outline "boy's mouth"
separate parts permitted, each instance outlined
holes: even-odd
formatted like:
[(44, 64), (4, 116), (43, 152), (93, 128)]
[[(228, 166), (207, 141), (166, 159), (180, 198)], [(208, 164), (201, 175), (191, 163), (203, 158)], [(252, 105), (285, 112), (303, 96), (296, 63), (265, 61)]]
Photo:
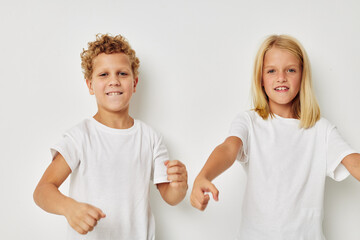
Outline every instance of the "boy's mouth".
[(106, 94), (106, 95), (111, 96), (121, 95), (124, 93), (122, 92), (109, 92), (107, 93)]

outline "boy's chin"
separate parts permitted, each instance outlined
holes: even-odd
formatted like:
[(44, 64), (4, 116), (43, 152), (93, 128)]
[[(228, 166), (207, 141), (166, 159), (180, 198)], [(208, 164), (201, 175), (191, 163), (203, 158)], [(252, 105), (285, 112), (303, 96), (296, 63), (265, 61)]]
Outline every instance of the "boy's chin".
[(102, 112), (104, 113), (106, 112), (110, 114), (128, 114), (129, 109), (129, 105), (127, 106), (114, 106), (104, 107), (106, 108), (102, 107), (98, 107), (98, 112)]

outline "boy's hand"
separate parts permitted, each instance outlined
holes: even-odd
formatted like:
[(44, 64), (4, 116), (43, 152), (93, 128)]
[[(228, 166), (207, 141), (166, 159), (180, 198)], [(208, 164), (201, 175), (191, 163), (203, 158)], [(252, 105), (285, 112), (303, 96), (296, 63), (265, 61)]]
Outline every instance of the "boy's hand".
[(174, 188), (182, 188), (186, 187), (187, 190), (187, 171), (185, 166), (181, 161), (175, 160), (169, 160), (164, 162), (167, 168), (167, 173), (168, 177), (167, 177), (170, 182), (170, 186)]
[(194, 183), (190, 199), (191, 203), (192, 206), (202, 211), (205, 210), (210, 199), (210, 197), (207, 193), (207, 192), (211, 192), (214, 200), (218, 202), (218, 197), (219, 193), (218, 189), (208, 180), (205, 178), (197, 178)]
[(89, 204), (83, 203), (78, 202), (70, 198), (70, 202), (66, 210), (65, 216), (67, 220), (71, 227), (79, 233), (82, 234), (86, 234), (91, 231), (92, 231), (95, 226), (96, 226), (98, 221), (102, 218), (106, 217), (106, 215), (99, 209)]
[(157, 184), (157, 187), (163, 199), (169, 204), (173, 206), (177, 204), (183, 200), (186, 194), (188, 188), (187, 181), (187, 173), (186, 168), (184, 164), (177, 160), (169, 160), (164, 163), (167, 168), (167, 179), (171, 182), (166, 182)]

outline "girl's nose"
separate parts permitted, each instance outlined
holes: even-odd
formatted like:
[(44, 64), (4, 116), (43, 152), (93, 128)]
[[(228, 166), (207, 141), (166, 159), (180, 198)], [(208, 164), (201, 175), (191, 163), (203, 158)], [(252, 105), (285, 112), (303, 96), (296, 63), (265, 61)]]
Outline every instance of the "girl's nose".
[(286, 82), (287, 81), (286, 74), (281, 72), (282, 73), (279, 73), (277, 81), (280, 82)]

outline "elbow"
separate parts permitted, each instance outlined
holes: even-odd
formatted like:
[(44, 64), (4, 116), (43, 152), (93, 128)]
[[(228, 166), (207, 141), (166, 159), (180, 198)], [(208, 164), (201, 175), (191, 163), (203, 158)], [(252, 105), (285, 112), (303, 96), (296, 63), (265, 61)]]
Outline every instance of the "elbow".
[(181, 197), (177, 198), (178, 199), (165, 200), (165, 202), (171, 206), (175, 206), (179, 204), (184, 198), (186, 196)]
[(33, 199), (36, 204), (36, 205), (40, 207), (43, 200), (44, 194), (46, 191), (47, 190), (42, 188), (44, 187), (41, 185), (37, 185), (37, 186), (34, 191), (33, 194)]
[(39, 189), (38, 188), (40, 187), (37, 186), (34, 191), (33, 194), (33, 199), (36, 204), (36, 205), (40, 205), (38, 204), (39, 200), (40, 196), (39, 198), (40, 192), (39, 194)]
[(171, 206), (175, 206), (180, 202), (171, 202), (173, 203), (168, 202), (169, 205)]

